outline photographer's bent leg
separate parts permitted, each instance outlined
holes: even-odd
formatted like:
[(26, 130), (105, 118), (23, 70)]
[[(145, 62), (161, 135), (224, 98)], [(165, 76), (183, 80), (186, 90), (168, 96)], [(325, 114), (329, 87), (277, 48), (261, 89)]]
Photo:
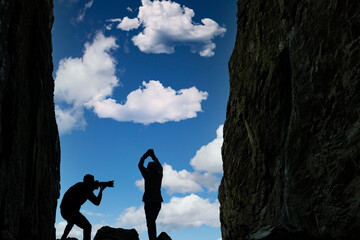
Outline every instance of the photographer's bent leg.
[(156, 220), (158, 215), (161, 208), (161, 202), (145, 202), (144, 204), (146, 219), (148, 231), (149, 240), (155, 240), (157, 239)]
[(74, 225), (73, 220), (72, 222), (73, 217), (73, 213), (72, 215), (71, 211), (66, 211), (62, 209), (61, 210), (61, 214), (63, 218), (67, 221), (67, 225), (66, 226), (63, 234), (61, 238), (61, 240), (65, 240), (67, 237), (69, 233)]
[(77, 226), (83, 229), (83, 239), (86, 240), (91, 240), (91, 231), (92, 227), (89, 221), (79, 212), (76, 214), (76, 218), (74, 222)]
[(61, 238), (61, 240), (66, 240), (67, 237), (69, 233), (74, 225), (73, 223), (68, 222), (66, 226), (63, 234)]

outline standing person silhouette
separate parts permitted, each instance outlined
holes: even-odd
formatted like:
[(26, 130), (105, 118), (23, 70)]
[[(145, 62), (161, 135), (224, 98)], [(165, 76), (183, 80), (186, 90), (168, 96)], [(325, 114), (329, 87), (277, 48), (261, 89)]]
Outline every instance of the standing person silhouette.
[[(145, 183), (145, 190), (142, 201), (144, 202), (144, 206), (145, 212), (148, 231), (149, 240), (157, 240), (156, 227), (156, 220), (158, 215), (161, 208), (161, 203), (163, 199), (161, 195), (161, 186), (163, 174), (163, 170), (162, 166), (157, 158), (154, 153), (153, 149), (149, 149), (140, 159), (138, 166), (141, 173), (144, 179)], [(149, 162), (146, 169), (144, 166), (145, 159), (150, 156), (154, 162)]]
[(98, 196), (94, 195), (93, 191), (99, 187), (98, 181), (94, 181), (94, 176), (88, 174), (83, 177), (83, 182), (79, 182), (74, 185), (68, 189), (64, 195), (60, 206), (61, 212), (62, 217), (67, 221), (67, 225), (61, 238), (61, 240), (65, 240), (75, 223), (79, 227), (83, 229), (83, 240), (91, 240), (91, 230), (92, 226), (86, 218), (80, 212), (81, 205), (85, 203), (89, 199), (93, 204), (97, 206), (100, 204), (102, 197), (102, 193), (106, 186), (101, 186)]

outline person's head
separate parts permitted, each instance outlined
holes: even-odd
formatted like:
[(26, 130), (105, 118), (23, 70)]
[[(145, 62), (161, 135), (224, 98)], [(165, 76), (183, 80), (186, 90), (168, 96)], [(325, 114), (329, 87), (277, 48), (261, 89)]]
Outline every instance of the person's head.
[(157, 166), (155, 162), (149, 162), (147, 166), (147, 169), (150, 171), (155, 171), (157, 168)]
[(91, 186), (93, 186), (95, 189), (95, 183), (94, 176), (90, 174), (86, 174), (83, 179), (83, 182), (88, 185)]

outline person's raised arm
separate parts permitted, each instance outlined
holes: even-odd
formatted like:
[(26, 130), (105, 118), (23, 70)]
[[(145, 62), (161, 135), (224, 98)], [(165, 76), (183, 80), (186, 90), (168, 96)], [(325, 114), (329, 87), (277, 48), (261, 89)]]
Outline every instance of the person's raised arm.
[(159, 168), (161, 168), (162, 171), (162, 166), (155, 154), (153, 149), (149, 149), (149, 155), (153, 160)]
[(149, 149), (140, 159), (139, 164), (138, 162), (138, 167), (144, 178), (145, 171), (146, 173), (146, 168), (144, 167), (144, 163), (145, 159), (149, 156)]

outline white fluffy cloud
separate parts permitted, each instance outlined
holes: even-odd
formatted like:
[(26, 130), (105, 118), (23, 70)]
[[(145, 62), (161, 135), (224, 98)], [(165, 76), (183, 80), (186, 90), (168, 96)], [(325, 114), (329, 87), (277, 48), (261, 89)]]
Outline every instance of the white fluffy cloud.
[[(168, 231), (168, 232), (188, 227), (198, 227), (202, 225), (207, 225), (212, 227), (216, 227), (220, 226), (219, 215), (219, 201), (210, 202), (210, 200), (201, 198), (194, 194), (192, 194), (181, 198), (177, 197), (172, 197), (169, 203), (162, 204), (161, 210), (157, 220), (159, 231)], [(120, 227), (135, 227), (140, 233), (146, 230), (145, 216), (143, 206), (139, 207), (140, 208), (132, 207), (127, 209), (119, 216), (117, 225)]]
[(186, 6), (182, 6), (175, 2), (163, 0), (163, 1), (156, 0), (152, 1), (148, 0), (142, 0), (142, 6), (140, 6), (138, 15), (136, 19), (139, 21), (144, 28), (142, 32), (132, 38), (133, 42), (142, 52), (149, 53), (165, 53), (169, 54), (174, 53), (176, 45), (186, 45), (191, 47), (191, 51), (199, 54), (204, 57), (210, 57), (214, 55), (214, 50), (216, 46), (212, 39), (218, 36), (223, 36), (227, 29), (219, 26), (214, 20), (207, 18), (201, 19), (201, 23), (194, 23), (192, 19), (195, 15), (194, 11)]
[[(172, 168), (172, 166), (165, 163), (163, 167), (163, 176), (162, 187), (165, 188), (168, 194), (171, 195), (175, 193), (190, 193), (199, 192), (203, 191), (203, 187), (207, 188), (210, 191), (217, 191), (219, 184), (219, 179), (215, 176), (209, 173), (190, 172), (186, 170), (177, 171)], [(144, 190), (144, 180), (142, 179), (135, 182), (136, 186), (138, 186), (140, 190)]]
[(125, 31), (129, 31), (133, 29), (137, 29), (140, 25), (140, 23), (138, 19), (136, 18), (131, 19), (127, 17), (124, 17), (121, 21), (117, 26), (117, 28)]
[[(165, 87), (158, 81), (143, 82), (143, 87), (133, 91), (128, 95), (125, 104), (120, 104), (114, 99), (110, 98), (115, 87), (119, 86), (119, 80), (116, 76), (116, 61), (111, 55), (111, 51), (118, 47), (113, 37), (105, 37), (102, 33), (98, 33), (92, 43), (86, 43), (84, 53), (81, 58), (65, 58), (60, 61), (58, 70), (56, 72), (55, 85), (56, 116), (60, 134), (67, 133), (74, 129), (84, 129), (86, 125), (84, 117), (84, 108), (92, 109), (101, 118), (111, 118), (118, 121), (132, 121), (137, 123), (148, 124), (157, 122), (162, 123), (169, 121), (178, 121), (196, 117), (198, 112), (202, 111), (201, 106), (201, 102), (207, 99), (208, 93), (200, 91), (193, 87), (176, 91), (170, 87)], [(111, 21), (116, 22), (117, 18)]]
[(66, 108), (62, 109), (60, 106), (56, 105), (55, 107), (56, 115), (56, 119), (60, 134), (71, 132), (72, 129), (79, 129), (84, 130), (86, 125), (86, 122), (84, 118), (84, 111), (82, 107), (75, 107)]
[(106, 25), (106, 29), (110, 31), (114, 23), (118, 23), (116, 28), (126, 31), (129, 31), (133, 29), (137, 29), (140, 25), (139, 19), (137, 18), (133, 18), (131, 19), (127, 17), (122, 18), (108, 19), (107, 22), (111, 22), (110, 24)]
[(197, 90), (195, 87), (176, 91), (169, 87), (165, 87), (158, 81), (150, 81), (147, 83), (143, 81), (143, 87), (131, 92), (127, 97), (126, 102), (123, 104), (117, 103), (116, 100), (110, 98), (106, 99), (97, 98), (87, 103), (86, 106), (93, 108), (95, 113), (101, 118), (111, 118), (118, 121), (132, 121), (136, 123), (148, 124), (157, 122), (162, 123), (169, 121), (178, 121), (190, 118), (193, 118), (197, 116), (197, 112), (201, 112), (201, 102), (207, 99), (208, 93)]
[(221, 149), (223, 142), (223, 125), (220, 125), (216, 132), (218, 137), (208, 144), (203, 146), (196, 152), (195, 156), (191, 159), (190, 163), (193, 167), (196, 170), (201, 171), (205, 171), (215, 173), (221, 173), (222, 171), (222, 162)]
[(83, 58), (66, 58), (61, 60), (56, 74), (55, 85), (55, 96), (56, 100), (64, 101), (69, 104), (81, 105), (86, 102), (96, 97), (108, 96), (112, 94), (113, 88), (117, 86), (119, 81), (115, 75), (115, 59), (110, 54), (110, 50), (118, 48), (113, 37), (105, 37), (102, 33), (98, 33), (92, 43), (86, 43)]
[(132, 207), (125, 209), (123, 213), (121, 214), (117, 220), (117, 222), (116, 226), (119, 227), (123, 228), (128, 227), (134, 228), (139, 232), (143, 232), (147, 230), (146, 224), (145, 217), (144, 207), (142, 206), (138, 208), (136, 207)]
[(202, 174), (198, 172), (189, 172), (186, 170), (177, 171), (172, 169), (171, 165), (164, 164), (163, 186), (170, 195), (176, 192), (181, 193), (188, 193), (201, 191), (203, 190), (202, 186), (206, 187), (210, 191), (216, 191), (218, 187), (219, 183), (219, 179), (218, 179), (213, 175), (206, 173)]
[(215, 200), (212, 204), (208, 199), (203, 199), (198, 196), (194, 194), (190, 195), (182, 198), (172, 197), (169, 203), (163, 204), (162, 210), (159, 215), (159, 220), (158, 222), (160, 226), (169, 231), (176, 230), (187, 227), (199, 227), (202, 225), (206, 225), (214, 227), (220, 226), (219, 215), (219, 202)]
[(110, 51), (118, 47), (113, 37), (105, 37), (102, 33), (98, 33), (92, 43), (85, 43), (84, 55), (80, 58), (65, 58), (60, 61), (58, 70), (56, 71), (55, 86), (56, 115), (60, 133), (65, 133), (74, 129), (80, 129), (84, 128), (86, 123), (83, 116), (84, 108), (84, 104), (97, 98), (103, 98), (111, 95), (114, 88), (120, 83), (115, 74), (115, 66), (116, 62), (114, 58), (110, 55)]

